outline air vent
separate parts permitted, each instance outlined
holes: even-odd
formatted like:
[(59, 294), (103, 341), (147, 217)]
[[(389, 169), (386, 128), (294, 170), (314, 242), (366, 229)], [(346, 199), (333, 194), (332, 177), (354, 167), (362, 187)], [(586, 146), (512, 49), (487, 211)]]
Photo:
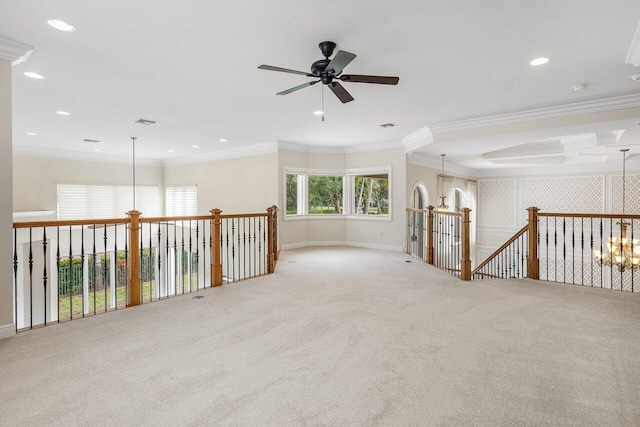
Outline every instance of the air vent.
[(397, 125), (393, 123), (386, 123), (384, 124), (379, 125), (384, 128), (387, 128), (394, 127)]
[(93, 143), (97, 143), (101, 142), (99, 140), (91, 139), (83, 139), (83, 142)]
[(135, 120), (134, 123), (143, 124), (143, 125), (152, 126), (157, 124), (158, 122), (156, 121), (144, 119), (137, 119), (139, 120)]

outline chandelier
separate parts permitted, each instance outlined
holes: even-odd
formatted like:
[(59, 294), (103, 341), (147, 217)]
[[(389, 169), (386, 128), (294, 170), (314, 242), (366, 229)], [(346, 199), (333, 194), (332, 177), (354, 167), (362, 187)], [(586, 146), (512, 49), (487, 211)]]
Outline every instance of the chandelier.
[[(594, 251), (595, 257), (595, 261), (602, 265), (616, 267), (621, 273), (627, 269), (634, 269), (640, 267), (640, 247), (638, 246), (639, 239), (632, 239), (627, 236), (627, 227), (632, 225), (622, 219), (615, 224), (620, 226), (620, 237), (609, 237), (607, 245), (608, 253), (604, 254), (599, 251)], [(625, 166), (626, 158), (626, 153), (630, 149), (621, 149), (623, 156), (623, 170), (622, 193), (622, 213), (624, 216), (625, 210), (625, 192), (626, 170)]]
[(445, 203), (446, 196), (444, 194), (444, 181), (445, 177), (444, 172), (444, 159), (446, 155), (447, 154), (441, 154), (442, 160), (442, 164), (441, 185), (441, 194), (440, 198), (441, 200), (440, 204), (436, 207), (438, 211), (448, 211), (448, 207)]

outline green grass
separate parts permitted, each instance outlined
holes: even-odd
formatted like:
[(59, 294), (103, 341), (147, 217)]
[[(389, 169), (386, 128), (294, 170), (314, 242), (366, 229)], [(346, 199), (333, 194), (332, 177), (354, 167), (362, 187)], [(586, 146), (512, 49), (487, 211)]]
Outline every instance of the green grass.
[[(83, 294), (78, 294), (71, 296), (68, 294), (60, 297), (59, 304), (59, 320), (64, 321), (83, 316)], [(110, 307), (111, 299), (110, 286), (106, 291), (90, 292), (88, 295), (88, 315), (93, 315), (95, 307), (95, 313), (99, 313), (115, 309)], [(157, 299), (156, 294), (156, 286), (155, 282), (144, 282), (142, 285), (142, 303), (150, 302)], [(125, 286), (116, 288), (116, 308), (121, 309), (126, 307), (126, 290)], [(177, 289), (178, 295), (189, 292), (188, 279), (185, 274), (182, 292), (181, 292), (179, 283)], [(192, 289), (196, 289), (197, 274), (195, 272), (192, 277)]]

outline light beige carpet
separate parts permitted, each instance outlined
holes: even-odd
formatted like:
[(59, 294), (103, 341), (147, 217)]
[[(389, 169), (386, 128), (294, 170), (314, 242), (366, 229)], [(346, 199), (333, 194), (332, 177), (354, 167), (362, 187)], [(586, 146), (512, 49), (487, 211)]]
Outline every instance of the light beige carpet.
[(197, 301), (188, 295), (28, 332), (0, 342), (0, 425), (8, 425), (390, 425), (632, 425), (640, 423), (640, 296), (627, 293), (526, 280), (507, 280), (463, 282), (403, 254), (353, 248), (333, 247), (283, 251), (276, 274), (198, 292), (206, 298)]

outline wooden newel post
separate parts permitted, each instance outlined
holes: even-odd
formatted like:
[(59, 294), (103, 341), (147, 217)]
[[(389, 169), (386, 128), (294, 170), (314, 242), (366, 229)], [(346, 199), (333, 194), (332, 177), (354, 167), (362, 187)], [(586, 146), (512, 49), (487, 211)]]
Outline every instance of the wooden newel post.
[(140, 221), (139, 223), (140, 212), (136, 210), (132, 210), (126, 213), (128, 214), (130, 220), (129, 225), (129, 253), (128, 290), (128, 306), (135, 306), (141, 304), (141, 290), (140, 267), (140, 237), (139, 233), (140, 229)]
[(427, 246), (427, 255), (426, 259), (427, 263), (433, 265), (434, 263), (434, 252), (433, 235), (434, 207), (430, 205), (428, 206), (427, 223), (427, 240), (426, 238)]
[(221, 260), (221, 248), (220, 244), (221, 240), (221, 217), (220, 215), (222, 211), (219, 209), (211, 209), (212, 219), (212, 237), (211, 246), (212, 244), (211, 253), (211, 287), (223, 285), (222, 265)]
[(272, 205), (273, 211), (273, 231), (274, 229), (273, 237), (273, 244), (274, 258), (277, 262), (279, 256), (278, 243), (278, 209), (276, 205)]
[(269, 207), (267, 210), (267, 221), (268, 239), (267, 246), (268, 250), (267, 257), (267, 273), (274, 273), (275, 269), (274, 244), (273, 246), (274, 238), (274, 222), (273, 207)]
[(528, 207), (528, 244), (527, 267), (527, 277), (533, 279), (539, 280), (539, 268), (538, 245), (537, 236), (538, 238), (538, 221), (537, 212), (540, 210), (536, 207)]
[(470, 214), (471, 210), (468, 208), (464, 208), (462, 211), (462, 240), (461, 279), (466, 281), (471, 280), (471, 261), (470, 238)]

